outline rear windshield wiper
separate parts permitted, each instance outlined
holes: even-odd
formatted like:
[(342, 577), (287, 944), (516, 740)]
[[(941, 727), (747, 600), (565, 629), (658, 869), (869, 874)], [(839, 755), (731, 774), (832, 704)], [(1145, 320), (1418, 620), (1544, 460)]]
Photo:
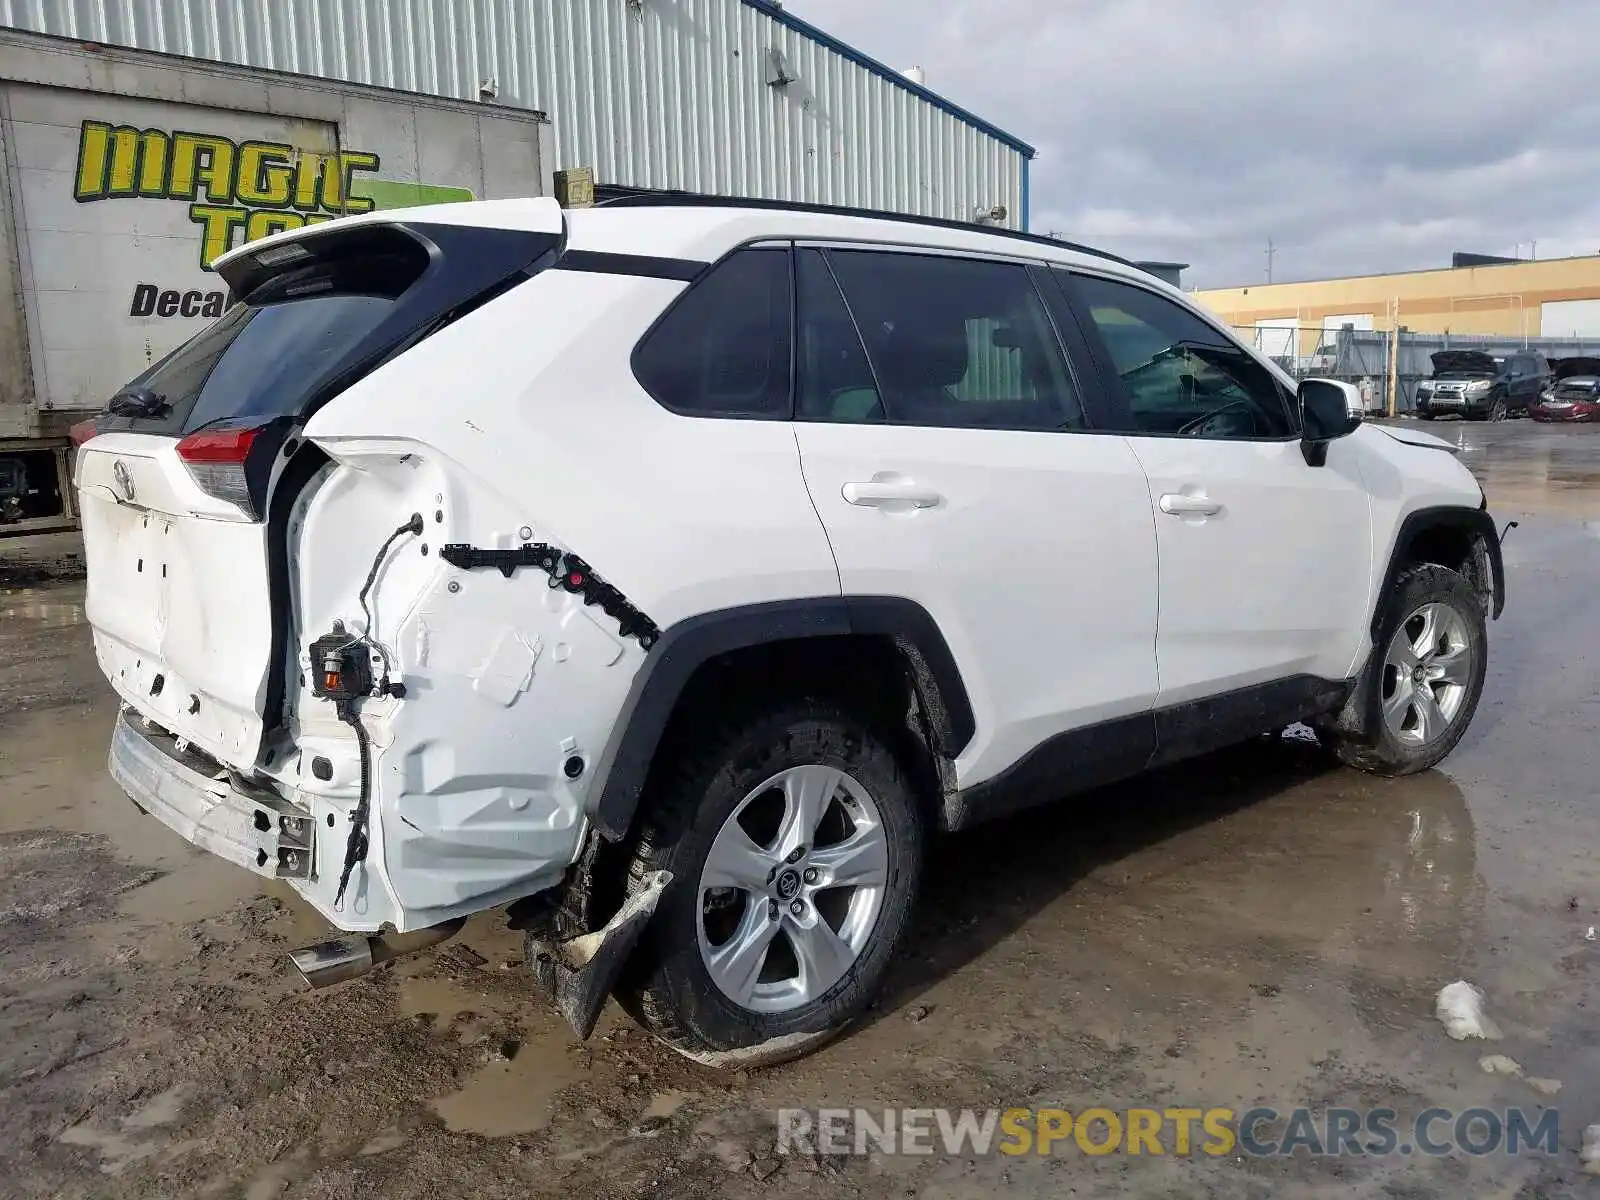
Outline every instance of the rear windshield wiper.
[(171, 406), (166, 397), (151, 389), (141, 388), (127, 388), (113, 396), (106, 409), (114, 415), (136, 418), (149, 418), (160, 417), (170, 411)]

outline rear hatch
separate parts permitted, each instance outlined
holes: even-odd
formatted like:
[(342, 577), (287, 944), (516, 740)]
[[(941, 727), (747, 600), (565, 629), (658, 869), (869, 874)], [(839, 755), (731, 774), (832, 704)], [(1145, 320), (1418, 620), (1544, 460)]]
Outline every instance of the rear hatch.
[(216, 269), (230, 288), (230, 306), (217, 321), (130, 382), (97, 417), (75, 431), (77, 486), (87, 565), (86, 610), (101, 667), (122, 698), (175, 735), (241, 771), (253, 767), (265, 731), (281, 720), (285, 673), (293, 660), (285, 550), (292, 502), (325, 460), (297, 434), (312, 413), (363, 376), (461, 314), (526, 278), (560, 248), (562, 220), (554, 201), (537, 201), (519, 210), (533, 228), (505, 229), (462, 224), (438, 207), (336, 221), (253, 243), (219, 260)]

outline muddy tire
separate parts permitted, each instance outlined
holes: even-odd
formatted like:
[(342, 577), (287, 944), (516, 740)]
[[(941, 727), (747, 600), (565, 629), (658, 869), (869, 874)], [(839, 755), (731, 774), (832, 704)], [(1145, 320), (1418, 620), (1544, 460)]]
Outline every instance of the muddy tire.
[(922, 821), (911, 781), (889, 750), (859, 719), (821, 701), (797, 701), (728, 726), (681, 757), (651, 796), (629, 870), (631, 888), (660, 869), (674, 873), (646, 933), (614, 994), (627, 1012), (660, 1040), (698, 1062), (756, 1067), (800, 1056), (838, 1034), (867, 1007), (909, 922), (922, 864)]
[(1318, 724), (1317, 733), (1345, 764), (1382, 776), (1401, 776), (1424, 771), (1438, 764), (1453, 750), (1469, 726), (1480, 700), (1487, 666), (1486, 618), (1481, 596), (1461, 574), (1439, 565), (1423, 564), (1409, 568), (1395, 581), (1384, 601), (1373, 654), (1347, 708), (1337, 720)]

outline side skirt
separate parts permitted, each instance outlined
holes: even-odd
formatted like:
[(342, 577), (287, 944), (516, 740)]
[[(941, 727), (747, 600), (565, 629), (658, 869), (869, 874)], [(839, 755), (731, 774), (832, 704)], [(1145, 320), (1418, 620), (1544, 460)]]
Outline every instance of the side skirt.
[(1356, 681), (1335, 681), (1305, 674), (1057, 734), (999, 775), (943, 797), (941, 828), (955, 831), (1137, 775), (1149, 769), (1195, 757), (1342, 708)]

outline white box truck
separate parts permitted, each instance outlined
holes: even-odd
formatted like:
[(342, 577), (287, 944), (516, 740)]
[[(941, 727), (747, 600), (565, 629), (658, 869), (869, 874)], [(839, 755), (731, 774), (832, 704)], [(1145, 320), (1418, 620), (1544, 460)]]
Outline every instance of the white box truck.
[(131, 379), (223, 312), (228, 290), (210, 266), (223, 251), (268, 234), (353, 213), (425, 203), (551, 195), (554, 165), (550, 122), (537, 111), (400, 92), (0, 29), (0, 345), (0, 534), (72, 528), (76, 523), (70, 488), (71, 429)]

